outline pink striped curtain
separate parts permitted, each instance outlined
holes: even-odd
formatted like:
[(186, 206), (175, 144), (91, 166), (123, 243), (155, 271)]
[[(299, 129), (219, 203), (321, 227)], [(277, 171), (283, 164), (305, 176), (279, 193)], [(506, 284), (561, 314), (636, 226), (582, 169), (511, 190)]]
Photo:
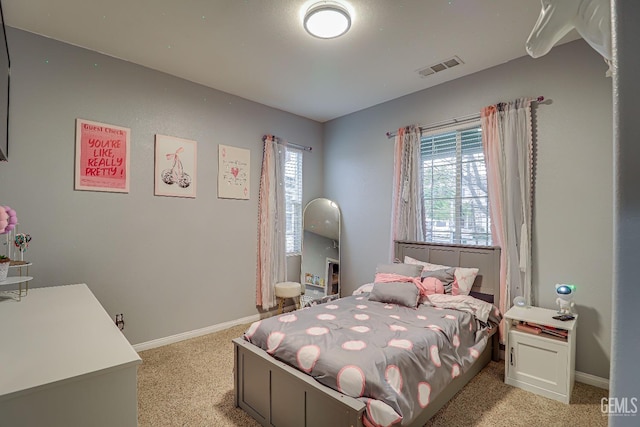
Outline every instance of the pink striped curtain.
[(481, 123), (483, 134), (483, 143), (487, 173), (492, 236), (494, 244), (501, 246), (500, 295), (499, 309), (504, 313), (512, 306), (513, 297), (522, 296), (531, 304), (531, 237), (533, 149), (531, 119), (531, 98), (522, 98), (511, 102), (488, 106), (481, 110)]
[(264, 149), (259, 197), (259, 219), (256, 296), (256, 305), (267, 311), (276, 305), (275, 284), (284, 281), (286, 277), (286, 223), (284, 177), (285, 152), (286, 148), (277, 143), (277, 138), (268, 134), (264, 139)]
[(420, 163), (420, 155), (421, 133), (419, 127), (415, 126), (398, 129), (395, 141), (392, 217), (391, 253), (393, 257), (393, 243), (397, 240), (424, 241), (424, 204), (422, 186), (422, 169)]

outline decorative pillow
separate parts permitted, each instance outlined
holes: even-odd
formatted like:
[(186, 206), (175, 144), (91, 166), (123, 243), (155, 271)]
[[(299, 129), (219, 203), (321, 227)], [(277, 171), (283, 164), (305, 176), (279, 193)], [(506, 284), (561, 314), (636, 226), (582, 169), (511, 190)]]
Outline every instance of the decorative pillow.
[(369, 300), (385, 303), (397, 304), (412, 308), (416, 308), (419, 301), (419, 290), (413, 282), (390, 282), (388, 283), (375, 283), (369, 295)]
[(404, 262), (406, 264), (411, 264), (423, 266), (423, 271), (431, 271), (451, 268), (455, 268), (455, 281), (454, 281), (451, 294), (454, 295), (468, 295), (470, 292), (476, 277), (480, 269), (476, 268), (454, 267), (428, 263), (418, 260), (405, 255)]
[(422, 297), (434, 294), (445, 294), (445, 289), (443, 285), (442, 281), (437, 278), (433, 277), (426, 277), (422, 279), (422, 283), (424, 290), (421, 294)]
[(423, 271), (421, 275), (424, 284), (424, 279), (430, 277), (438, 279), (442, 284), (444, 288), (444, 292), (443, 293), (452, 295), (455, 278), (455, 268), (446, 268), (444, 269), (429, 271)]
[[(479, 270), (478, 268), (472, 268), (456, 267), (455, 278), (456, 276), (456, 281), (454, 284), (454, 288), (453, 295), (469, 295), (473, 286), (476, 277), (477, 277)], [(457, 285), (457, 293), (456, 290), (456, 283)]]
[(414, 264), (404, 263), (396, 263), (394, 264), (378, 264), (376, 271), (376, 273), (380, 273), (397, 274), (405, 276), (414, 277), (420, 277), (422, 270), (422, 266)]
[(366, 283), (368, 284), (364, 284), (359, 287), (354, 291), (353, 291), (352, 295), (359, 295), (363, 293), (367, 293), (372, 291), (371, 290), (374, 284), (372, 283)]

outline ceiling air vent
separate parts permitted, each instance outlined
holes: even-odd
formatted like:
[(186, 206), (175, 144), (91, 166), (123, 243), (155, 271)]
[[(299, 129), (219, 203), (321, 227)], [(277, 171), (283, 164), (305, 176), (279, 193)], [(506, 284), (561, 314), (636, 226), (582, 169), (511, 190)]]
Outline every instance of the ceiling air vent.
[(451, 58), (429, 66), (425, 67), (416, 71), (422, 77), (426, 77), (433, 74), (437, 73), (464, 63), (459, 57), (455, 56)]

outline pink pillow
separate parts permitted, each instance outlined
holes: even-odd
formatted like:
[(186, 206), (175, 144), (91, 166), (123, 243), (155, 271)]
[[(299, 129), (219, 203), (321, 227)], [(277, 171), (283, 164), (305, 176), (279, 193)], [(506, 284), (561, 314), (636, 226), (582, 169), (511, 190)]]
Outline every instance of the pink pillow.
[(443, 294), (445, 293), (445, 290), (443, 284), (439, 279), (432, 277), (427, 277), (422, 280), (423, 289), (421, 293), (422, 295)]
[(454, 295), (468, 295), (471, 290), (476, 277), (479, 271), (479, 268), (469, 268), (457, 267), (455, 273), (455, 279), (453, 284), (452, 293)]
[[(453, 282), (452, 295), (469, 295), (476, 277), (478, 275), (479, 269), (475, 268), (455, 267), (455, 281)], [(423, 271), (433, 271), (443, 269), (452, 268), (452, 267), (420, 261), (405, 255), (404, 259), (404, 263), (407, 264), (419, 265), (423, 266)]]

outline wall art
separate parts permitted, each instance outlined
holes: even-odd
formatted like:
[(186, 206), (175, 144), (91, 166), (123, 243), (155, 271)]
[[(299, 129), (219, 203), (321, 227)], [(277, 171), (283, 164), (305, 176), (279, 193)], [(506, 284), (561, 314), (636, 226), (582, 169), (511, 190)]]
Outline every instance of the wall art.
[(155, 135), (155, 195), (160, 196), (166, 196), (196, 198), (197, 153), (197, 145), (196, 141), (162, 135)]
[(76, 123), (75, 183), (75, 190), (82, 190), (129, 193), (130, 162), (130, 129), (113, 125), (90, 121), (77, 118)]
[(249, 200), (250, 196), (250, 150), (223, 145), (219, 145), (218, 192), (218, 198), (225, 198)]

